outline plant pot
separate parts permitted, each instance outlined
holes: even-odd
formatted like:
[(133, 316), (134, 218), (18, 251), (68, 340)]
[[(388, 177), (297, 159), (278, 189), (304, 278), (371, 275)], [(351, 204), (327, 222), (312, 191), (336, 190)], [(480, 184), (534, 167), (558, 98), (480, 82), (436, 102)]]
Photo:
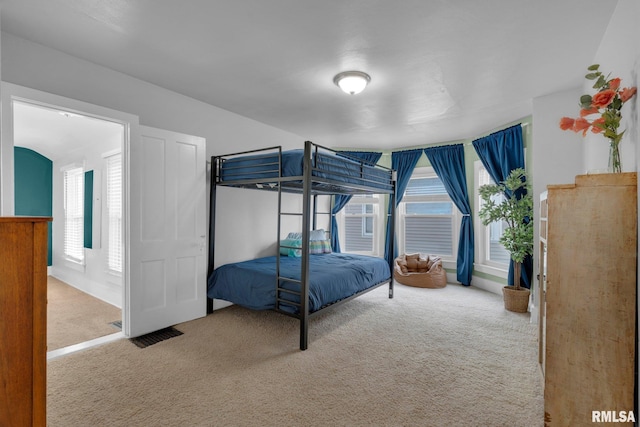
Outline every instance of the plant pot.
[(517, 290), (512, 286), (504, 286), (503, 289), (504, 307), (509, 311), (521, 313), (526, 313), (528, 310), (528, 308), (530, 293), (529, 289), (521, 288)]

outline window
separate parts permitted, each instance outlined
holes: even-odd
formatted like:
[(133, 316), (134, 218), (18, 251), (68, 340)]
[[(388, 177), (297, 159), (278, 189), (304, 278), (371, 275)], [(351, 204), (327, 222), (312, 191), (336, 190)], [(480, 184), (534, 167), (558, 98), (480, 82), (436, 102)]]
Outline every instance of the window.
[(341, 249), (344, 252), (359, 253), (375, 255), (379, 254), (379, 245), (381, 232), (380, 227), (380, 199), (378, 195), (368, 195), (354, 195), (349, 202), (340, 212), (337, 217), (339, 226)]
[(106, 199), (107, 221), (107, 267), (109, 271), (117, 274), (121, 274), (123, 269), (123, 241), (122, 237), (123, 233), (122, 224), (122, 155), (119, 153), (106, 157)]
[(64, 237), (64, 255), (69, 260), (80, 264), (84, 264), (84, 172), (82, 167), (71, 167), (63, 169), (64, 191), (64, 212), (65, 216)]
[[(510, 255), (499, 241), (503, 231), (507, 226), (505, 222), (495, 222), (488, 225), (484, 226), (478, 216), (477, 224), (478, 248), (478, 256), (477, 260), (481, 263), (491, 267), (502, 269), (507, 269), (509, 264)], [(478, 209), (478, 213), (482, 203), (478, 190), (480, 186), (494, 183), (486, 169), (479, 160), (475, 162), (476, 180), (476, 187), (475, 192)], [(505, 197), (501, 195), (496, 197), (495, 202), (499, 203)]]
[(455, 261), (457, 253), (457, 238), (459, 226), (459, 218), (458, 211), (448, 195), (441, 180), (437, 176), (432, 168), (417, 168), (413, 173), (406, 189), (402, 201), (398, 207), (397, 215), (399, 227), (398, 244), (398, 253), (410, 253), (419, 252), (441, 256), (445, 260)]

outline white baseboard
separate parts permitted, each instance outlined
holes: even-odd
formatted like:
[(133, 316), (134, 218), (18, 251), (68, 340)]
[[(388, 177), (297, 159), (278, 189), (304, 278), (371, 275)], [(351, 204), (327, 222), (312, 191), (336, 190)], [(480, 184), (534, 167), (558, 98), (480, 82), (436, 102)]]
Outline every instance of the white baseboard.
[(490, 280), (475, 276), (472, 276), (472, 286), (482, 289), (495, 294), (502, 295), (502, 289), (505, 285)]
[(51, 270), (50, 275), (92, 296), (110, 304), (118, 308), (122, 308), (123, 300), (123, 294), (122, 287), (116, 284), (105, 281), (105, 283), (97, 282), (63, 270), (65, 269), (55, 268)]

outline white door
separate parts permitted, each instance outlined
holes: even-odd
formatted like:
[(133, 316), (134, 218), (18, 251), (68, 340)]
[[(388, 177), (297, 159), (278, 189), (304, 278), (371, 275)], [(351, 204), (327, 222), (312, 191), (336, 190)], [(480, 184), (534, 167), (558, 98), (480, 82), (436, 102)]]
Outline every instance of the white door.
[(125, 335), (134, 337), (206, 315), (206, 168), (205, 139), (147, 127), (140, 125), (140, 136), (131, 136), (129, 163), (129, 196), (130, 228), (128, 234), (130, 242), (129, 258), (130, 262), (129, 281), (126, 291), (128, 295), (125, 311)]

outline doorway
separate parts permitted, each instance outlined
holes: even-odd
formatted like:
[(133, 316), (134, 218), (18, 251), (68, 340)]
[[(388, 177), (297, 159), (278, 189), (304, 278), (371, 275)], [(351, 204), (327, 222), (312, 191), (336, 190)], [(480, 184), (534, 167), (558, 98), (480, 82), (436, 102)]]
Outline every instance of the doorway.
[[(122, 151), (124, 144), (124, 125), (81, 113), (23, 100), (12, 100), (13, 122), (15, 183), (15, 215), (51, 215), (54, 219), (50, 226), (48, 300), (48, 350), (53, 351), (121, 331), (123, 291), (123, 252)], [(50, 177), (44, 176), (48, 161)]]
[[(127, 320), (122, 310), (125, 305), (125, 281), (127, 269), (124, 246), (126, 226), (125, 202), (126, 182), (126, 153), (131, 123), (137, 124), (137, 118), (129, 119), (129, 115), (76, 101), (2, 82), (3, 125), (2, 134), (2, 215), (53, 216), (50, 228), (49, 281), (55, 294), (49, 296), (51, 309), (65, 311), (50, 315), (49, 326), (64, 325), (64, 331), (50, 333), (50, 337), (58, 336), (49, 346), (49, 354), (59, 352), (61, 346), (69, 349), (87, 347), (86, 342), (99, 341), (109, 336), (125, 336), (121, 331)], [(47, 161), (49, 165), (49, 188), (37, 188), (32, 195), (28, 187), (39, 187), (42, 167)], [(49, 211), (31, 211), (29, 199), (49, 198)], [(99, 314), (109, 319), (108, 324), (95, 328)], [(70, 174), (71, 169), (82, 173)]]
[[(206, 146), (204, 138), (140, 125), (137, 116), (88, 103), (8, 83), (2, 82), (2, 118), (0, 149), (0, 215), (14, 216), (14, 107), (21, 103), (47, 108), (74, 119), (85, 118), (119, 125), (122, 175), (122, 205), (123, 262), (117, 295), (110, 294), (114, 305), (120, 304), (122, 319), (122, 333), (112, 335), (131, 338), (206, 315)], [(102, 248), (107, 238), (103, 231), (94, 232), (91, 249), (63, 252), (63, 263), (54, 255), (64, 247), (64, 226), (61, 232), (55, 225), (58, 217), (66, 221), (64, 207), (61, 212), (54, 208), (53, 249), (54, 254), (52, 274), (76, 285), (76, 279), (82, 278), (87, 291), (92, 294), (104, 282), (87, 278), (104, 267), (104, 263), (93, 263), (98, 247)], [(53, 167), (53, 174), (63, 175), (52, 181), (61, 186), (66, 174), (71, 189), (80, 187), (74, 180), (84, 180), (82, 174), (94, 160), (74, 152), (69, 154), (65, 165), (60, 162)], [(94, 140), (90, 147), (100, 153), (102, 160), (114, 153)], [(97, 173), (94, 166), (93, 182), (106, 180), (104, 173)], [(97, 209), (103, 220), (95, 221), (96, 214), (87, 215), (97, 224), (102, 224), (106, 212)], [(53, 188), (54, 193), (63, 194), (61, 189)], [(67, 262), (68, 258), (76, 258), (75, 262)]]

